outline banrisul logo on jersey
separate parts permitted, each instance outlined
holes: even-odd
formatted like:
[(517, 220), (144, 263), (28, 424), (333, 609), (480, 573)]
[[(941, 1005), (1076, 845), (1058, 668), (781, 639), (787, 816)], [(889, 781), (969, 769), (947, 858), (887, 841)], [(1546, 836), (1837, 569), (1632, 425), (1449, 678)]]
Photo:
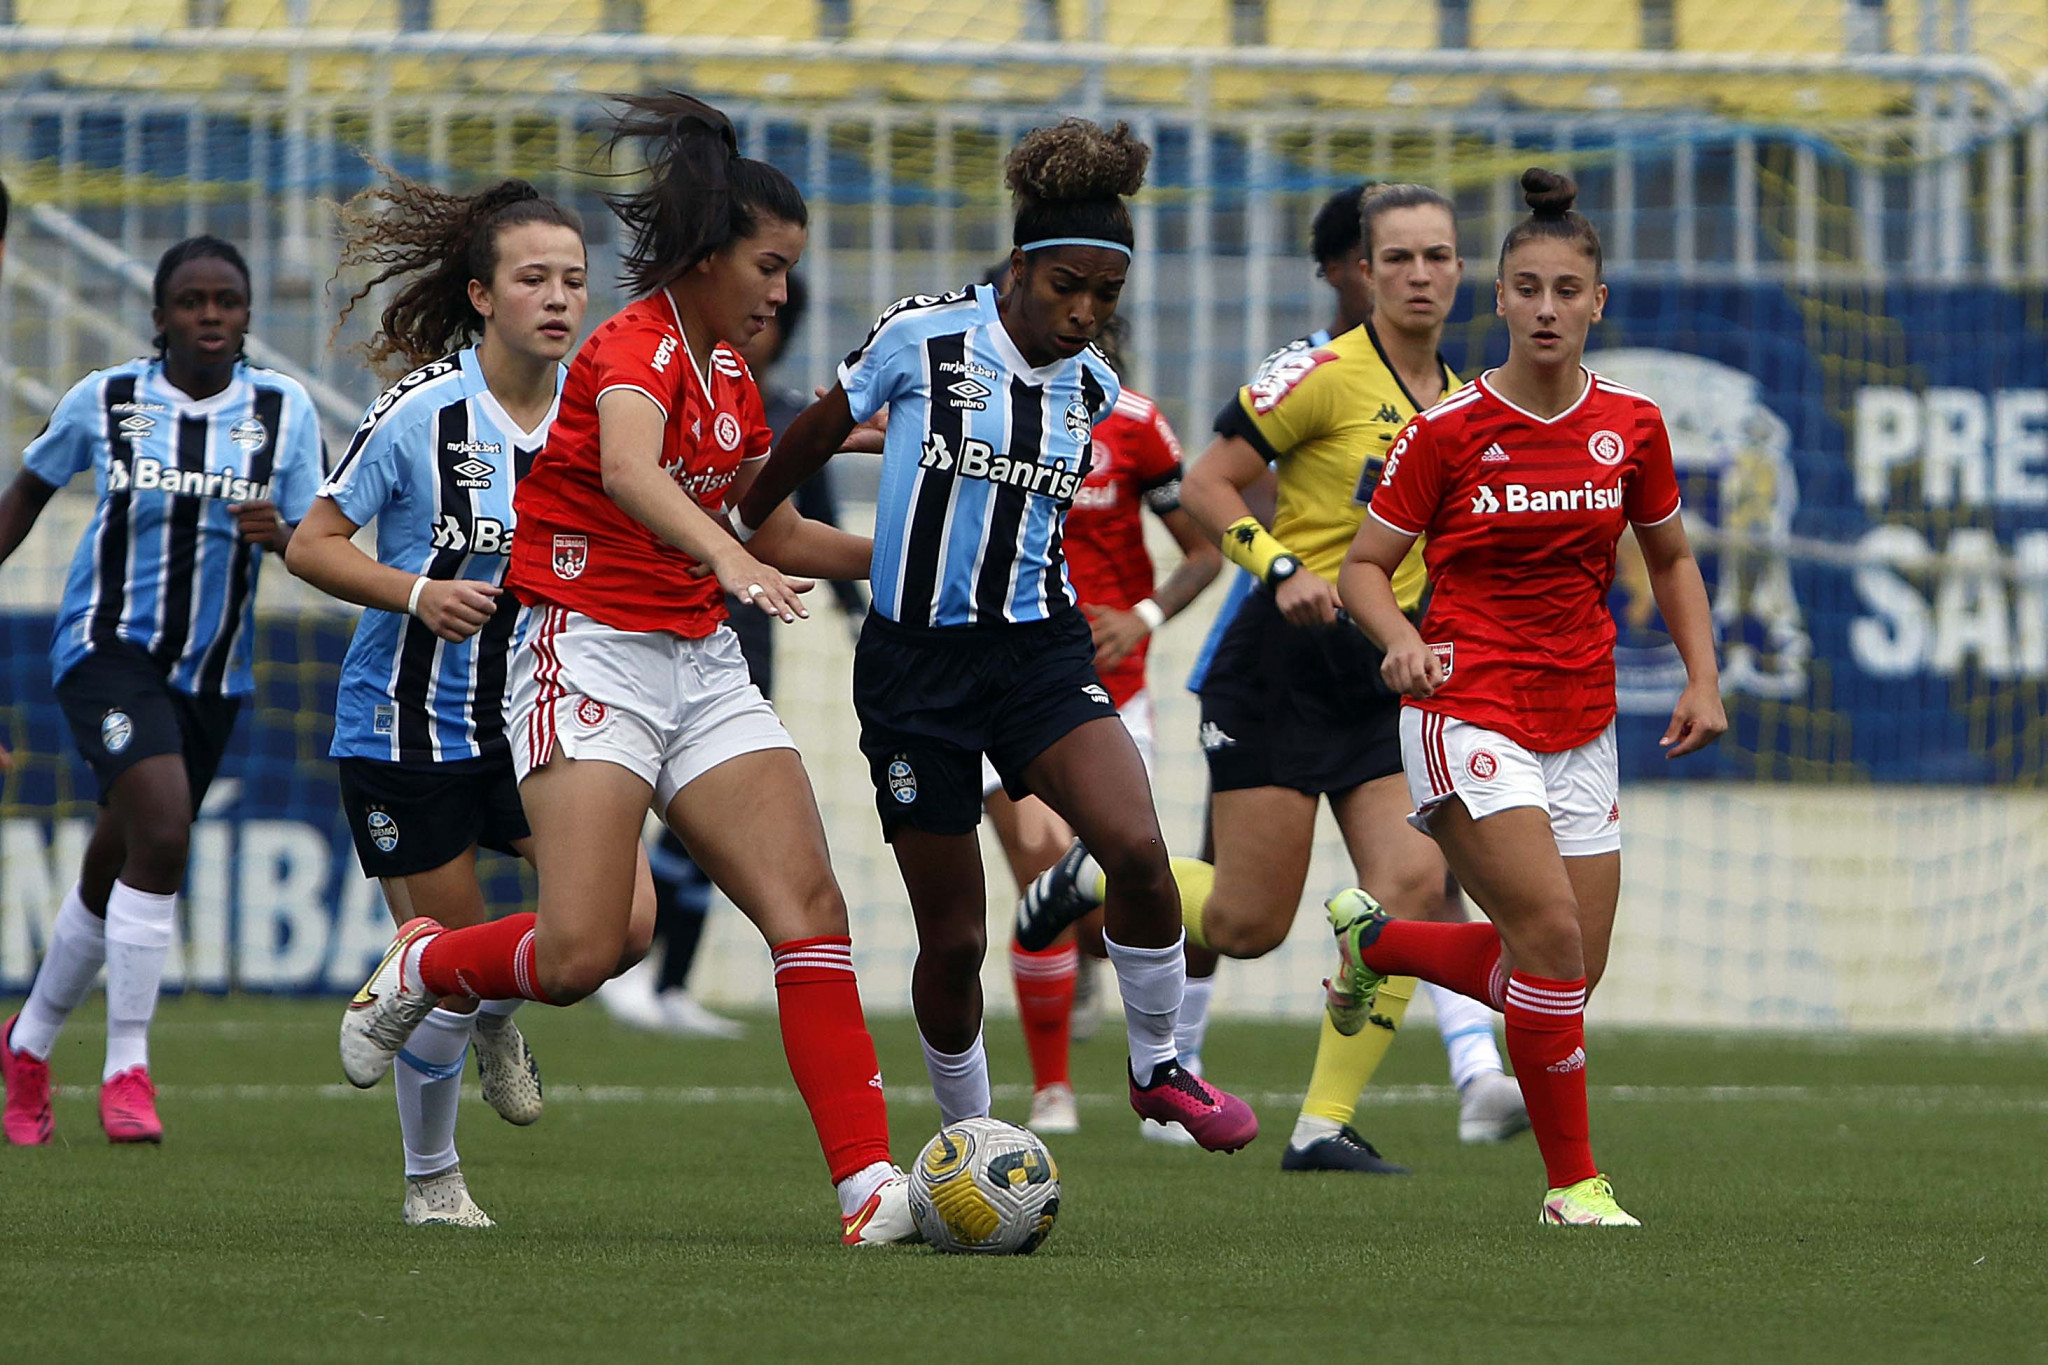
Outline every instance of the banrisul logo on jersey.
[(271, 482), (251, 480), (232, 468), (215, 471), (177, 468), (153, 457), (139, 456), (132, 459), (111, 458), (107, 467), (107, 489), (108, 493), (157, 491), (176, 496), (194, 496), (231, 502), (244, 502), (268, 499), (271, 495)]
[(928, 433), (919, 463), (922, 468), (1014, 487), (1070, 505), (1085, 479), (1086, 470), (1039, 463), (998, 454), (989, 443), (970, 437), (963, 440), (957, 453), (943, 432)]
[(1589, 511), (1611, 511), (1621, 507), (1623, 491), (1620, 486), (1597, 487), (1589, 480), (1576, 487), (1548, 489), (1533, 487), (1521, 482), (1506, 483), (1497, 490), (1491, 485), (1480, 485), (1472, 495), (1470, 511), (1476, 515), (1550, 514)]

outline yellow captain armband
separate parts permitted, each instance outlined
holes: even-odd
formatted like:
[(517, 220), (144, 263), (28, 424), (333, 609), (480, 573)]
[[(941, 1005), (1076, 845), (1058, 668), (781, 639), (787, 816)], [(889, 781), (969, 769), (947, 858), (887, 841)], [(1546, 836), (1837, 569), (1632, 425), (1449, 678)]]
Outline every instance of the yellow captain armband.
[(1222, 538), (1221, 550), (1226, 558), (1250, 572), (1262, 582), (1266, 581), (1274, 561), (1282, 556), (1298, 558), (1253, 516), (1248, 515), (1229, 525)]

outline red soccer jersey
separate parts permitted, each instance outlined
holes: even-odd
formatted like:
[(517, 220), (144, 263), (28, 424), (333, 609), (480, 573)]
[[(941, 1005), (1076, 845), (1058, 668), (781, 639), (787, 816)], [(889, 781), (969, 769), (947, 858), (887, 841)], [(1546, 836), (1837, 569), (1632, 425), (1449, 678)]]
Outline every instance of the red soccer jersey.
[[(1178, 507), (1183, 452), (1169, 424), (1150, 399), (1125, 388), (1108, 417), (1095, 427), (1090, 470), (1067, 516), (1062, 536), (1071, 581), (1078, 603), (1128, 609), (1153, 593), (1155, 572), (1145, 545), (1140, 503), (1162, 514)], [(1102, 673), (1102, 682), (1119, 707), (1145, 687), (1148, 636), (1116, 667)]]
[(524, 604), (555, 603), (623, 631), (667, 631), (689, 639), (710, 635), (727, 615), (717, 580), (687, 576), (695, 560), (661, 540), (618, 506), (603, 490), (599, 455), (598, 400), (613, 389), (632, 389), (655, 401), (666, 417), (660, 461), (663, 469), (713, 517), (723, 514), (727, 492), (744, 461), (767, 456), (771, 437), (757, 389), (743, 361), (723, 343), (713, 349), (708, 390), (691, 356), (673, 300), (666, 291), (634, 303), (598, 327), (572, 360), (548, 442), (516, 489), (517, 528), (507, 582)]
[(1649, 398), (1589, 372), (1585, 392), (1574, 406), (1547, 422), (1507, 403), (1481, 378), (1409, 422), (1391, 449), (1368, 511), (1402, 534), (1423, 534), (1431, 594), (1421, 634), (1446, 665), (1448, 676), (1432, 697), (1406, 703), (1497, 731), (1538, 752), (1563, 752), (1596, 738), (1615, 717), (1614, 624), (1607, 602), (1623, 522), (1654, 525), (1678, 513), (1680, 499), (1668, 436), (1658, 407)]

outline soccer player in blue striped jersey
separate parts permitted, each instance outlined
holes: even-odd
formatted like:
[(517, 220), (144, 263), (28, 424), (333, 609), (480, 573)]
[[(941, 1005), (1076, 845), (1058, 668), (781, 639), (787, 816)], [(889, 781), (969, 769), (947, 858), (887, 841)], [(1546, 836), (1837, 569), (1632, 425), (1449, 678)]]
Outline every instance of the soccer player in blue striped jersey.
[[(579, 219), (522, 180), (506, 180), (464, 197), (389, 174), (347, 206), (343, 267), (372, 262), (383, 268), (355, 291), (344, 313), (376, 286), (402, 281), (367, 352), (374, 366), (409, 371), (372, 405), (313, 506), (289, 556), (291, 570), (334, 596), (366, 606), (342, 666), (332, 749), (359, 858), (400, 923), (425, 913), (457, 926), (489, 919), (475, 864), (478, 847), (529, 858), (533, 848), (506, 737), (507, 678), (522, 609), (502, 584), (515, 535), (514, 488), (548, 438), (568, 355), (579, 336), (587, 301), (587, 256)], [(409, 1225), (491, 1226), (468, 1192), (454, 1141), (465, 1055), (474, 1044), (485, 1098), (509, 1122), (531, 1124), (543, 1109), (538, 1069), (511, 1015), (521, 1001), (448, 997), (424, 1019), (401, 1054), (396, 1082), (406, 1186), (401, 1218)], [(375, 519), (375, 558), (350, 538)], [(646, 893), (639, 952), (652, 919), (652, 892)]]
[(744, 540), (867, 419), (889, 409), (870, 578), (874, 602), (856, 652), (854, 694), (883, 827), (906, 883), (920, 943), (911, 991), (932, 1084), (945, 1121), (989, 1113), (991, 1091), (981, 1033), (986, 904), (976, 827), (982, 815), (981, 758), (990, 759), (1013, 800), (1035, 793), (1090, 846), (1109, 849), (1105, 943), (1126, 1004), (1132, 1105), (1141, 1116), (1183, 1124), (1205, 1148), (1234, 1151), (1257, 1135), (1251, 1108), (1178, 1064), (1173, 1029), (1186, 983), (1176, 894), (1141, 757), (1095, 673), (1093, 636), (1069, 585), (1061, 545), (1062, 522), (1087, 474), (1095, 424), (1110, 415), (1121, 386), (1093, 342), (1116, 313), (1135, 237), (1124, 197), (1140, 188), (1150, 151), (1121, 123), (1112, 131), (1072, 118), (1028, 134), (1009, 155), (1005, 178), (1017, 199), (1010, 289), (999, 297), (989, 287), (896, 303), (840, 368), (840, 384), (795, 421), (741, 503), (737, 532)]
[(30, 1146), (51, 1140), (48, 1058), (59, 1028), (106, 966), (109, 1036), (100, 1099), (101, 1125), (112, 1142), (161, 1141), (148, 1062), (148, 1032), (166, 956), (176, 937), (176, 900), (185, 876), (190, 827), (219, 764), (241, 702), (253, 689), (251, 658), (257, 576), (266, 552), (283, 552), (321, 479), (323, 455), (317, 415), (305, 388), (286, 375), (250, 365), (240, 356), (249, 321), (249, 272), (235, 246), (203, 235), (177, 243), (161, 257), (153, 284), (158, 353), (89, 375), (66, 395), (23, 457), (23, 470), (0, 499), (0, 561), (14, 552), (58, 488), (90, 469), (97, 503), (65, 584), (50, 657), (57, 698), (100, 788), (100, 811), (75, 887), (67, 894), (27, 1004), (0, 1029), (0, 1079), (7, 1089), (4, 1128), (9, 1141)]

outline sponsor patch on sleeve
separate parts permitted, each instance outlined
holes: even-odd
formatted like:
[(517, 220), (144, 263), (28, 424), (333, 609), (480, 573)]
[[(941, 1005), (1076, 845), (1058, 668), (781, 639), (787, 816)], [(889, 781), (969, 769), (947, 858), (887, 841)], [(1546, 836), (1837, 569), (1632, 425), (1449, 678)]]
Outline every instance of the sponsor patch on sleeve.
[(1271, 412), (1318, 367), (1338, 358), (1335, 353), (1325, 348), (1280, 354), (1246, 388), (1256, 415), (1262, 416)]

